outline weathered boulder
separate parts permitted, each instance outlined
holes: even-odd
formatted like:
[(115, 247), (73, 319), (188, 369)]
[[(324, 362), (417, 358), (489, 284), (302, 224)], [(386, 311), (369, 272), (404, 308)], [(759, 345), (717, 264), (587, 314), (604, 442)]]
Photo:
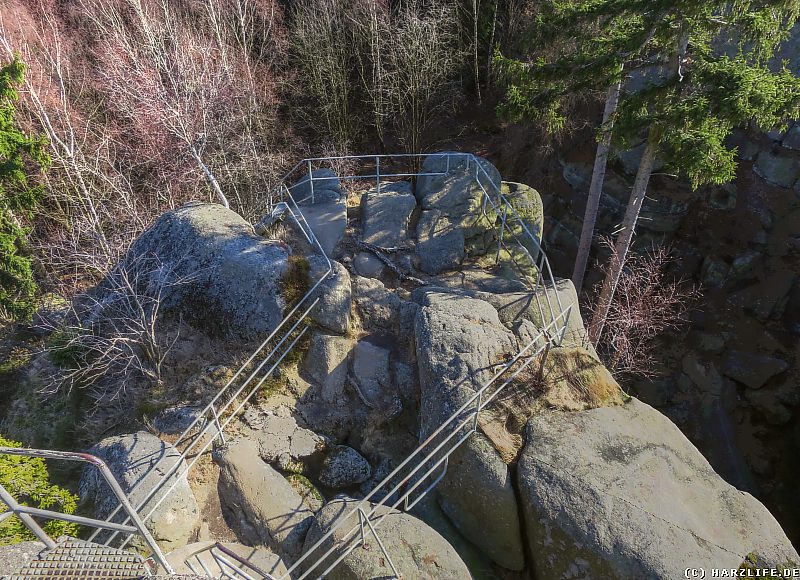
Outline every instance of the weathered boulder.
[(747, 390), (745, 393), (746, 400), (751, 404), (759, 418), (764, 418), (769, 424), (778, 426), (784, 425), (793, 419), (793, 412), (779, 398), (779, 394), (771, 389), (760, 389), (758, 390)]
[(702, 395), (717, 397), (721, 395), (723, 387), (723, 379), (713, 362), (701, 361), (695, 352), (690, 351), (682, 358), (682, 370), (699, 390)]
[(336, 402), (343, 395), (348, 372), (348, 365), (353, 343), (352, 338), (316, 332), (312, 336), (310, 346), (304, 359), (303, 370), (313, 382), (319, 385), (322, 399), (330, 403)]
[(634, 399), (624, 405), (577, 412), (547, 412), (534, 416), (527, 425), (527, 444), (518, 465), (518, 480), (530, 552), (535, 562), (536, 578), (683, 578), (685, 568), (738, 568), (749, 553), (757, 555), (766, 568), (800, 562), (800, 558), (775, 519), (756, 499), (724, 482), (674, 424), (646, 404)]
[(516, 213), (508, 212), (506, 216), (506, 229), (503, 233), (507, 249), (511, 254), (512, 259), (523, 268), (526, 274), (536, 277), (535, 261), (539, 259), (540, 247), (544, 225), (544, 211), (541, 197), (538, 191), (528, 185), (503, 181), (500, 191)]
[(13, 544), (0, 547), (0, 578), (19, 577), (15, 575), (27, 564), (37, 557), (47, 547), (42, 542), (36, 541), (26, 541)]
[(416, 256), (421, 270), (432, 275), (456, 266), (465, 258), (468, 252), (483, 253), (488, 245), (488, 238), (493, 236), (494, 225), (482, 215), (481, 208), (484, 196), (481, 185), (489, 195), (495, 195), (501, 181), (499, 173), (493, 165), (484, 159), (478, 159), (479, 168), (470, 156), (449, 153), (440, 155), (428, 155), (422, 165), (421, 173), (438, 174), (418, 177), (415, 194), (423, 210), (417, 226), (417, 237)]
[(398, 392), (393, 386), (390, 367), (390, 350), (363, 339), (357, 343), (354, 349), (352, 369), (352, 379), (358, 388), (358, 393), (369, 408), (379, 409), (387, 416), (395, 415), (403, 409)]
[(277, 242), (265, 240), (254, 233), (251, 225), (234, 212), (219, 205), (203, 203), (190, 203), (164, 214), (133, 243), (124, 262), (142, 285), (165, 285), (161, 300), (162, 311), (177, 310), (198, 325), (214, 333), (231, 334), (244, 337), (270, 333), (282, 319), (284, 302), (280, 294), (280, 281), (287, 267), (287, 249)]
[(325, 449), (326, 441), (311, 430), (299, 426), (288, 408), (281, 406), (274, 410), (267, 411), (256, 419), (250, 418), (251, 427), (258, 428), (255, 435), (261, 459), (269, 463), (278, 462), (282, 454), (287, 454), (290, 459), (295, 462), (306, 462)]
[[(382, 507), (369, 519), (402, 578), (425, 580), (443, 579), (463, 580), (471, 577), (469, 570), (446, 540), (424, 522), (408, 514)], [(338, 499), (327, 504), (317, 515), (307, 537), (305, 548), (306, 553), (330, 530), (339, 523), (339, 528), (315, 550), (309, 560), (309, 564), (325, 554), (337, 542), (344, 541), (348, 533), (360, 524), (358, 514), (347, 517), (359, 502), (352, 500)], [(394, 575), (385, 556), (370, 532), (366, 536), (368, 547), (357, 546), (326, 577), (332, 580), (361, 580), (365, 578), (387, 578)], [(315, 577), (328, 567), (341, 552), (336, 551), (314, 568), (311, 575)], [(356, 533), (351, 541), (355, 543), (360, 542), (360, 534)], [(363, 507), (368, 514), (372, 507), (370, 503)], [(349, 541), (343, 548), (351, 546)], [(379, 525), (378, 518), (383, 518)]]
[[(343, 265), (335, 261), (330, 261), (332, 269), (309, 298), (309, 303), (319, 297), (319, 301), (310, 313), (310, 318), (319, 325), (326, 329), (339, 334), (347, 334), (350, 324), (352, 297), (351, 282), (349, 273)], [(312, 281), (319, 280), (328, 270), (328, 262), (320, 256), (313, 256), (309, 261), (309, 273)]]
[(743, 289), (730, 296), (729, 301), (733, 304), (751, 312), (759, 319), (778, 318), (782, 317), (788, 301), (790, 291), (796, 278), (794, 272), (787, 270), (780, 270), (770, 274), (758, 283)]
[(353, 298), (361, 323), (365, 329), (398, 334), (400, 330), (404, 316), (404, 311), (408, 310), (409, 306), (393, 292), (388, 290), (380, 280), (358, 276), (354, 276), (353, 281)]
[[(493, 305), (497, 310), (500, 320), (509, 327), (513, 327), (523, 319), (532, 322), (537, 329), (542, 330), (547, 326), (554, 335), (566, 319), (563, 346), (580, 346), (594, 353), (581, 317), (577, 296), (573, 283), (568, 279), (557, 279), (555, 286), (544, 285), (531, 292), (498, 294), (478, 292), (475, 296)], [(571, 306), (570, 313), (561, 315), (561, 308), (565, 311)]]
[(363, 482), (370, 478), (372, 471), (367, 460), (353, 448), (341, 444), (332, 449), (323, 462), (318, 479), (322, 485), (334, 489), (346, 488)]
[(723, 369), (724, 374), (752, 389), (759, 389), (772, 377), (781, 373), (789, 368), (789, 363), (781, 359), (761, 354), (736, 350), (730, 350), (724, 360)]
[(219, 492), (221, 500), (237, 521), (240, 533), (248, 542), (267, 546), (290, 562), (300, 555), (305, 536), (312, 522), (313, 514), (304, 504), (302, 499), (283, 476), (266, 463), (258, 459), (259, 449), (255, 442), (242, 438), (214, 452), (214, 457), (220, 466)]
[(436, 284), (457, 290), (476, 291), (495, 293), (523, 292), (528, 288), (518, 277), (517, 273), (510, 268), (504, 268), (499, 271), (491, 271), (483, 267), (466, 267), (462, 269), (440, 274), (436, 279)]
[(152, 419), (154, 427), (161, 433), (168, 435), (179, 435), (195, 424), (195, 430), (200, 431), (206, 426), (205, 420), (201, 418), (203, 411), (203, 407), (185, 406), (176, 406), (174, 407), (168, 407), (160, 412)]
[(347, 211), (345, 199), (339, 201), (335, 199), (321, 198), (317, 197), (315, 203), (303, 206), (301, 209), (305, 224), (310, 228), (316, 241), (319, 245), (318, 251), (320, 247), (328, 257), (333, 257), (337, 246), (344, 236), (347, 224)]
[(753, 166), (753, 171), (770, 184), (786, 188), (792, 188), (798, 179), (800, 179), (800, 162), (793, 156), (771, 151), (761, 151), (758, 156)]
[[(363, 195), (361, 201), (362, 233), (361, 237), (364, 242), (383, 248), (398, 248), (407, 244), (407, 231), (409, 218), (416, 205), (416, 200), (412, 192), (410, 182), (381, 183), (380, 191), (374, 188)], [(356, 268), (361, 275), (369, 277), (379, 277), (384, 269), (384, 264), (376, 257), (363, 251), (356, 258)]]
[[(154, 538), (165, 548), (173, 548), (186, 544), (194, 533), (199, 523), (198, 505), (187, 479), (185, 462), (174, 447), (149, 433), (141, 431), (130, 435), (113, 436), (102, 440), (88, 451), (105, 462), (127, 495), (132, 505), (137, 506), (152, 494), (138, 513), (146, 513), (166, 496), (167, 497), (146, 523)], [(119, 506), (118, 501), (97, 469), (90, 466), (83, 470), (78, 486), (78, 492), (82, 501), (92, 503), (96, 517), (103, 519)], [(174, 488), (167, 493), (174, 483)]]
[(466, 256), (464, 230), (439, 210), (433, 209), (422, 212), (417, 227), (417, 239), (416, 254), (420, 270), (429, 274), (434, 275), (444, 270), (457, 267)]
[[(515, 338), (500, 322), (497, 311), (487, 302), (464, 296), (427, 289), (416, 293), (414, 298), (422, 304), (415, 321), (415, 339), (421, 389), (420, 416), (420, 438), (424, 439), (441, 425), (487, 381), (493, 376), (498, 362), (515, 351)], [(474, 433), (451, 457), (447, 475), (438, 487), (442, 508), (462, 534), (496, 562), (509, 569), (520, 570), (524, 565), (517, 504), (508, 467), (484, 434)]]
[(800, 123), (795, 123), (787, 132), (782, 141), (781, 144), (784, 148), (795, 150), (800, 150)]
[[(218, 543), (212, 539), (193, 543), (173, 551), (166, 556), (176, 575), (190, 576), (202, 570), (214, 578), (220, 578), (225, 577), (232, 572), (226, 565), (224, 571), (220, 563), (210, 549)], [(280, 558), (269, 550), (262, 547), (250, 547), (237, 543), (225, 542), (221, 545), (226, 549), (247, 561), (258, 569), (268, 573), (277, 578), (286, 573), (286, 567)], [(246, 565), (240, 567), (247, 573), (253, 573)], [(225, 553), (217, 552), (224, 558), (228, 557)]]

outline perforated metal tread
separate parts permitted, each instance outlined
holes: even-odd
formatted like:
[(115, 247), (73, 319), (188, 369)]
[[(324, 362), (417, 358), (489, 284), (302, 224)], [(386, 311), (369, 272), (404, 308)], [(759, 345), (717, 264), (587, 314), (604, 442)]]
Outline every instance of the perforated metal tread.
[(17, 573), (9, 577), (10, 580), (37, 580), (42, 579), (65, 580), (80, 579), (109, 580), (138, 579), (150, 576), (146, 563), (140, 556), (134, 553), (79, 540), (60, 541), (54, 550), (45, 551), (27, 564)]

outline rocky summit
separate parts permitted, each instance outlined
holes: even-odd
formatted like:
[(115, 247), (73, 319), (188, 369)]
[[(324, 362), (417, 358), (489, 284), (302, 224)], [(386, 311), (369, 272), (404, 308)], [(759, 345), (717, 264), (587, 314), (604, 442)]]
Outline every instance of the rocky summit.
[[(589, 342), (573, 284), (542, 273), (539, 240), (545, 226), (539, 192), (525, 184), (501, 182), (498, 171), (484, 158), (467, 165), (461, 156), (429, 156), (421, 171), (441, 175), (412, 182), (399, 180), (347, 190), (332, 172), (319, 173), (313, 201), (304, 180), (291, 190), (308, 193), (294, 211), (316, 216), (345, 203), (348, 220), (328, 220), (323, 248), (310, 242), (302, 220), (278, 222), (258, 235), (235, 213), (215, 205), (193, 203), (164, 215), (132, 245), (131, 252), (156, 256), (176, 272), (197, 277), (192, 284), (165, 297), (169, 313), (207, 313), (193, 331), (208, 338), (208, 354), (235, 340), (268, 338), (287, 314), (287, 338), (274, 334), (248, 360), (246, 342), (239, 372), (213, 365), (162, 396), (169, 404), (154, 417), (153, 430), (107, 436), (88, 451), (106, 462), (134, 503), (157, 507), (146, 526), (181, 571), (214, 564), (216, 545), (290, 577), (299, 572), (353, 580), (400, 575), (406, 578), (679, 578), (686, 568), (792, 567), (800, 558), (778, 523), (758, 499), (726, 482), (668, 417), (624, 391)], [(718, 367), (694, 355), (683, 358), (683, 372), (710, 397), (721, 397), (729, 378), (743, 383), (756, 394), (788, 365), (783, 359), (729, 349)], [(89, 467), (80, 480), (80, 501), (95, 516), (106, 517), (116, 505)], [(219, 392), (223, 402), (237, 390), (221, 417), (202, 407)], [(180, 451), (207, 440), (199, 469)], [(264, 355), (287, 341), (294, 343), (277, 366)], [(501, 233), (526, 242), (501, 252)], [(484, 169), (487, 183), (474, 180), (474, 165)], [(711, 337), (705, 338), (709, 351), (722, 352)]]

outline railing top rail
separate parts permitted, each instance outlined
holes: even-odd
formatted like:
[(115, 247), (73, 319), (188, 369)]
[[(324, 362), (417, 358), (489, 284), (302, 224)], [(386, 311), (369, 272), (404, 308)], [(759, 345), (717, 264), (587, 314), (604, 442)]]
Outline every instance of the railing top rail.
[[(444, 442), (426, 454), (428, 447), (432, 445), (441, 434), (459, 421), (459, 426), (449, 435), (448, 440), (495, 398), (501, 388), (505, 387), (508, 381), (483, 400), (485, 394), (497, 380), (511, 369), (523, 358), (537, 356), (541, 350), (532, 351), (533, 347), (543, 340), (549, 340), (551, 327), (559, 325), (563, 319), (565, 324), (572, 310), (570, 305), (553, 320), (530, 341), (521, 350), (487, 381), (443, 423), (434, 431), (428, 435), (424, 441), (372, 490), (354, 506), (314, 544), (306, 550), (281, 578), (290, 578), (292, 573), (304, 566), (305, 570), (298, 580), (305, 578), (323, 561), (341, 546), (337, 543), (316, 559), (313, 565), (305, 563), (324, 542), (360, 511), (365, 512), (368, 519), (382, 508), (394, 509), (402, 500), (397, 501), (391, 506), (387, 505), (392, 494), (397, 492), (402, 483), (397, 484), (380, 500), (371, 506), (370, 504), (375, 495), (385, 490), (402, 471), (407, 466), (416, 459), (421, 459), (410, 473), (404, 475), (403, 481), (408, 481), (418, 473), (431, 458), (441, 451), (448, 457), (464, 439), (444, 451), (441, 450)], [(360, 525), (356, 524), (344, 537), (346, 538)], [(481, 405), (468, 411), (471, 406), (481, 401)], [(466, 411), (468, 416), (463, 416)]]
[[(100, 529), (114, 529), (139, 534), (144, 539), (154, 558), (169, 574), (173, 571), (163, 554), (160, 548), (131, 504), (128, 497), (107, 465), (101, 458), (85, 453), (10, 447), (0, 447), (0, 454), (87, 463), (97, 468), (117, 499), (121, 508), (125, 511), (132, 526), (116, 524), (112, 525), (105, 521), (77, 516), (71, 516), (50, 510), (41, 510), (19, 505), (9, 494), (2, 498), (12, 512), (18, 515), (29, 530), (43, 540), (42, 534), (46, 534), (31, 517), (31, 515), (74, 522)], [(53, 548), (52, 540), (44, 543)]]

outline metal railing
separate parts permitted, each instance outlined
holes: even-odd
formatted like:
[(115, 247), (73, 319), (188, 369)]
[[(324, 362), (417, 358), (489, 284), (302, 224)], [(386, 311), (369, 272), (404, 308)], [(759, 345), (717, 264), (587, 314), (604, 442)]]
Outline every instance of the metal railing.
[(221, 543), (217, 542), (210, 545), (199, 548), (184, 559), (184, 563), (189, 570), (196, 575), (233, 580), (275, 580), (275, 576), (257, 566), (235, 552), (229, 549)]
[[(225, 430), (278, 367), (309, 329), (306, 320), (321, 298), (311, 298), (333, 270), (331, 262), (295, 202), (290, 215), (312, 248), (324, 261), (326, 267), (316, 280), (312, 280), (309, 290), (291, 309), (277, 326), (204, 408), (173, 444), (181, 456), (161, 475), (158, 469), (160, 462), (169, 458), (160, 459), (130, 491), (131, 494), (141, 488), (145, 488), (144, 496), (135, 507), (145, 521), (152, 517), (170, 494), (218, 437), (224, 442)], [(133, 539), (130, 535), (118, 540), (119, 531), (115, 531), (102, 541), (109, 546), (117, 540), (123, 548)], [(118, 508), (109, 515), (109, 522), (121, 517), (126, 524), (129, 520)], [(90, 539), (97, 539), (102, 530), (98, 530)]]
[(7, 506), (7, 510), (0, 515), (0, 523), (12, 516), (17, 516), (34, 535), (50, 549), (56, 548), (57, 544), (44, 530), (34, 518), (42, 518), (52, 520), (58, 520), (99, 529), (138, 535), (142, 537), (151, 553), (151, 557), (170, 575), (173, 571), (158, 545), (135, 510), (113, 474), (103, 460), (90, 454), (8, 447), (0, 447), (0, 454), (46, 459), (86, 463), (97, 468), (118, 501), (121, 509), (127, 514), (130, 524), (123, 524), (22, 505), (10, 492), (0, 485), (0, 501)]
[[(315, 203), (315, 181), (329, 182), (331, 177), (314, 177), (314, 164), (338, 162), (359, 163), (370, 161), (375, 171), (335, 176), (340, 180), (375, 180), (375, 191), (380, 192), (382, 180), (411, 177), (444, 176), (457, 171), (473, 177), (481, 195), (480, 211), (489, 226), (497, 228), (495, 261), (500, 262), (502, 250), (530, 286), (542, 325), (541, 332), (526, 344), (467, 400), (464, 404), (422, 442), (420, 446), (311, 546), (278, 580), (300, 580), (310, 577), (323, 577), (331, 571), (358, 546), (366, 546), (369, 535), (374, 538), (394, 576), (399, 579), (401, 575), (376, 530), (391, 512), (399, 507), (405, 511), (410, 510), (446, 476), (449, 458), (478, 430), (480, 413), (528, 367), (552, 346), (562, 344), (573, 305), (562, 306), (548, 259), (540, 244), (507, 196), (503, 194), (501, 183), (495, 183), (479, 159), (468, 153), (444, 153), (427, 155), (382, 155), (307, 159), (301, 162), (287, 174), (287, 178), (300, 168), (306, 175), (292, 187), (310, 187), (310, 193), (300, 201)], [(422, 158), (443, 157), (444, 165), (443, 171), (386, 170), (388, 163), (399, 158), (423, 167)], [(285, 187), (280, 192), (286, 194), (294, 203), (290, 189)]]
[[(377, 193), (387, 180), (455, 175), (472, 177), (480, 192), (480, 216), (497, 232), (495, 261), (500, 262), (502, 251), (529, 286), (542, 322), (539, 334), (525, 345), (453, 415), (423, 441), (421, 445), (299, 559), (278, 580), (285, 580), (304, 570), (295, 580), (308, 577), (336, 552), (341, 552), (320, 575), (328, 573), (357, 546), (365, 544), (368, 532), (374, 536), (396, 577), (399, 573), (378, 536), (377, 529), (389, 512), (376, 516), (378, 509), (412, 508), (445, 476), (449, 458), (478, 428), (478, 416), (514, 379), (550, 346), (560, 344), (564, 337), (573, 305), (562, 306), (548, 259), (540, 244), (514, 206), (477, 157), (468, 153), (436, 153), (329, 157), (304, 159), (292, 168), (270, 194), (270, 208), (282, 202), (289, 216), (313, 251), (325, 260), (327, 268), (306, 293), (175, 442), (182, 457), (160, 475), (155, 467), (130, 491), (146, 486), (146, 495), (134, 508), (145, 522), (155, 513), (182, 478), (218, 438), (224, 440), (225, 429), (272, 374), (308, 329), (307, 318), (320, 299), (312, 297), (334, 268), (301, 208), (317, 203), (317, 191), (328, 189), (324, 184), (355, 180), (374, 181)], [(365, 170), (332, 176), (315, 176), (316, 169), (338, 164), (355, 165)], [(325, 552), (317, 552), (352, 515), (358, 522)], [(127, 529), (106, 528), (113, 531), (104, 543), (120, 542), (124, 547), (133, 537)], [(128, 525), (132, 516), (118, 507), (108, 518), (109, 522), (122, 517), (122, 525)], [(423, 171), (425, 158), (442, 158), (443, 168)], [(297, 189), (309, 191), (297, 199)], [(117, 540), (119, 533), (128, 535)]]

